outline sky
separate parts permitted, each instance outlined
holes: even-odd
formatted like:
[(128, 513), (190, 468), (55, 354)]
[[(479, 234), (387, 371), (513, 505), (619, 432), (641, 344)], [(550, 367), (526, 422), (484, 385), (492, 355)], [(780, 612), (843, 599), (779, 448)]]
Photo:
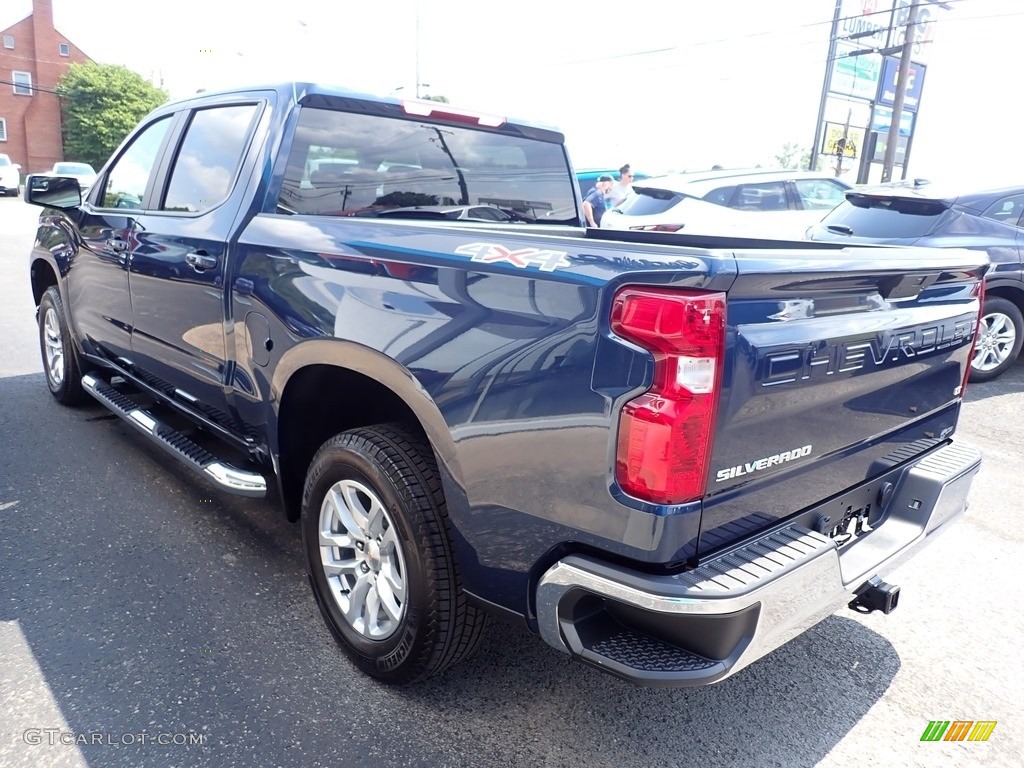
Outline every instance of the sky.
[[(173, 5), (143, 0), (53, 0), (56, 27), (93, 60), (127, 66), (164, 86), (175, 99), (206, 89), (303, 78), (384, 95), (415, 95), (417, 79), (421, 94), (444, 94), (452, 104), (554, 126), (563, 131), (576, 168), (631, 166), (646, 173), (771, 164), (787, 142), (810, 148), (814, 133), (836, 0), (700, 0), (564, 3), (534, 0), (484, 5), (477, 0), (389, 0), (375, 3), (293, 0), (275, 6), (232, 0), (177, 0)], [(1020, 164), (1010, 134), (1017, 122), (1018, 49), (1024, 39), (1024, 4), (1019, 0), (948, 0), (949, 10), (939, 12), (930, 49), (908, 174), (927, 178), (988, 183), (1010, 182)], [(0, 28), (30, 13), (31, 0), (0, 0)]]

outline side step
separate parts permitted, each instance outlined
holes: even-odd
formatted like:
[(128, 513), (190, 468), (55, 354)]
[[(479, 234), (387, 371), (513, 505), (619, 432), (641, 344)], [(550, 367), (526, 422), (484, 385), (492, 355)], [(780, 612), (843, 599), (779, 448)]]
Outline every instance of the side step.
[(238, 468), (222, 461), (186, 436), (159, 421), (129, 398), (101, 379), (91, 374), (82, 377), (83, 388), (109, 410), (137, 428), (156, 445), (222, 490), (237, 495), (256, 498), (266, 497), (267, 481), (261, 474)]

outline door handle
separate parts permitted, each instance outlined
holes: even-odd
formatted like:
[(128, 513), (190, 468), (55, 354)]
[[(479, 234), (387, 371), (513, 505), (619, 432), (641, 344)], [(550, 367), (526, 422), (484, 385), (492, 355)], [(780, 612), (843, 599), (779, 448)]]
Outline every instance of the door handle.
[(185, 259), (186, 263), (193, 267), (197, 271), (205, 271), (216, 267), (218, 263), (217, 257), (210, 255), (204, 251), (196, 251), (186, 254)]
[(106, 242), (107, 246), (115, 253), (121, 254), (128, 250), (129, 244), (126, 240), (119, 238), (109, 238)]

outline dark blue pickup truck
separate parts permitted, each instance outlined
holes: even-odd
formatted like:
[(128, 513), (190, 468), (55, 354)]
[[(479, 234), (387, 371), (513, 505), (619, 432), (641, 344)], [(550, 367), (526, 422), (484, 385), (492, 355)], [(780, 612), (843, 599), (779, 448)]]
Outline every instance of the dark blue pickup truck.
[(521, 623), (557, 649), (636, 683), (696, 686), (724, 679), (847, 604), (858, 611), (894, 610), (900, 591), (881, 579), (964, 512), (981, 456), (954, 440), (989, 265), (984, 252), (779, 242), (585, 230), (572, 165), (558, 131), (431, 102), (403, 101), (298, 83), (198, 96), (156, 109), (113, 154), (84, 201), (74, 178), (29, 176), (24, 198), (43, 207), (30, 265), (47, 386), (60, 404), (101, 403), (223, 492), (278, 499), (285, 515), (300, 523), (310, 584), (326, 623), (354, 663), (373, 677), (395, 683), (421, 680), (472, 653), (491, 615)]

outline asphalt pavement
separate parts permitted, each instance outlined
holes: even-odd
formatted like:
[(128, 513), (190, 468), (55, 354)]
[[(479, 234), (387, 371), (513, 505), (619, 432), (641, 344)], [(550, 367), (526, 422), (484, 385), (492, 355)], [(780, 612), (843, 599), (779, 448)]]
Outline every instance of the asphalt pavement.
[[(902, 586), (900, 606), (891, 616), (837, 613), (791, 643), (721, 684), (699, 689), (649, 689), (632, 686), (566, 658), (524, 631), (495, 623), (477, 654), (434, 682), (396, 690), (371, 682), (348, 663), (322, 623), (304, 576), (298, 531), (269, 504), (220, 494), (178, 467), (99, 405), (67, 410), (52, 400), (43, 381), (27, 267), (36, 211), (20, 201), (0, 197), (0, 768), (98, 768), (390, 766), (851, 766), (1024, 766), (1024, 663), (1020, 647), (1024, 621), (1024, 533), (1023, 362), (996, 382), (970, 385), (958, 432), (985, 455), (968, 513), (950, 532), (887, 580)], [(997, 721), (986, 742), (921, 742), (930, 720)]]

